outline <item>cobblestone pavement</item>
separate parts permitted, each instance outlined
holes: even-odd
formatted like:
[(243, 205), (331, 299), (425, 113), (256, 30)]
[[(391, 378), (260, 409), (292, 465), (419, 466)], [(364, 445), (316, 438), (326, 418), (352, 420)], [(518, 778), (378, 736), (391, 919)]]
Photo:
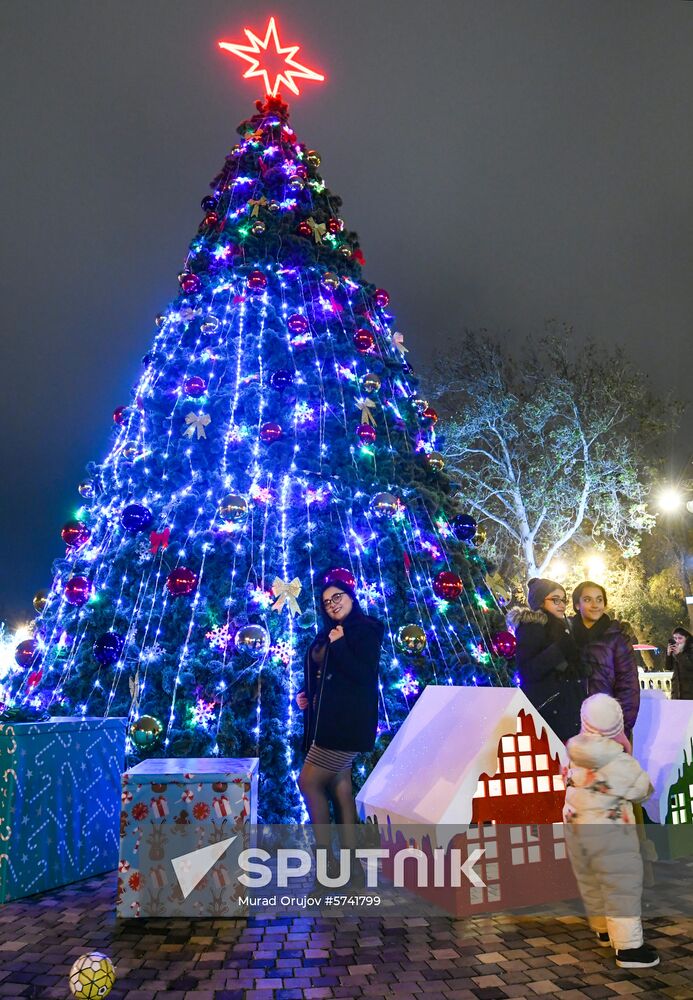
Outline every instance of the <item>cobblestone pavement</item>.
[(116, 965), (117, 982), (110, 996), (115, 1000), (295, 1000), (299, 998), (361, 997), (440, 1000), (500, 1000), (507, 997), (559, 997), (566, 999), (640, 996), (644, 998), (693, 998), (693, 923), (690, 899), (681, 904), (681, 883), (664, 888), (677, 897), (667, 916), (651, 916), (646, 921), (647, 940), (661, 951), (661, 964), (652, 970), (617, 970), (611, 950), (598, 947), (575, 907), (563, 907), (562, 915), (505, 913), (460, 920), (436, 913), (413, 917), (360, 913), (345, 916), (311, 915), (218, 920), (159, 919), (116, 921), (114, 910), (116, 874), (85, 881), (53, 892), (0, 906), (0, 998), (68, 998), (67, 975), (73, 960), (88, 950), (104, 951)]

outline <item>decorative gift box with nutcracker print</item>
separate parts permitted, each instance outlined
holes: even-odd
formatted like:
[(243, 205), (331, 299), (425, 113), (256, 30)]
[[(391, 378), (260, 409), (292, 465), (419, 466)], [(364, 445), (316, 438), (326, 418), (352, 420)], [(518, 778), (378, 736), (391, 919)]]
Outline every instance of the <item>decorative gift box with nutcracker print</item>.
[(247, 894), (247, 889), (236, 883), (236, 861), (241, 851), (249, 846), (249, 830), (257, 822), (258, 759), (175, 758), (145, 760), (122, 775), (121, 842), (118, 880), (117, 913), (119, 917), (190, 916), (207, 917), (243, 915), (238, 898)]
[(47, 890), (114, 869), (118, 861), (118, 819), (120, 803), (120, 779), (125, 759), (126, 718), (54, 718), (46, 722), (0, 723), (0, 903)]

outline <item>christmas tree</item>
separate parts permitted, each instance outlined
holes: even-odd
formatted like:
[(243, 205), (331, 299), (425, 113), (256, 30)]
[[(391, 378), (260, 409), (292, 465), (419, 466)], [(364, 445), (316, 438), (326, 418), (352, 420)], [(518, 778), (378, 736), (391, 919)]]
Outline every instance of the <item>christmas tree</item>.
[[(78, 487), (84, 504), (62, 531), (67, 555), (56, 563), (50, 592), (37, 594), (37, 629), (17, 648), (13, 703), (40, 706), (55, 714), (128, 716), (130, 756), (260, 756), (260, 808), (264, 822), (299, 818), (301, 804), (295, 781), (302, 722), (294, 697), (302, 685), (304, 652), (320, 624), (319, 589), (326, 580), (354, 585), (364, 609), (386, 622), (386, 636), (381, 665), (381, 715), (376, 751), (361, 761), (357, 774), (369, 770), (426, 684), (508, 683), (504, 654), (513, 652), (477, 549), (481, 531), (456, 498), (437, 447), (437, 414), (420, 393), (384, 291), (366, 282), (358, 239), (341, 218), (341, 200), (328, 189), (320, 173), (320, 156), (297, 139), (277, 86), (313, 72), (290, 58), (291, 69), (267, 82), (268, 96), (238, 129), (240, 136), (202, 202), (203, 218), (178, 277), (179, 293), (156, 319), (157, 330), (129, 405), (116, 408), (113, 447)], [(251, 46), (223, 45), (252, 64), (254, 37)]]

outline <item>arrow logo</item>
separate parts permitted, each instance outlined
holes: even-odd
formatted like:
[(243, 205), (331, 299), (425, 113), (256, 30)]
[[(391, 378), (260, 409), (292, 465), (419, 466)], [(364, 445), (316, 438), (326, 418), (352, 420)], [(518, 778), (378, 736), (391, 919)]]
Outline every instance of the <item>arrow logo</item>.
[(183, 898), (187, 898), (200, 881), (223, 855), (231, 843), (238, 837), (234, 836), (230, 838), (172, 859), (171, 862), (182, 892)]

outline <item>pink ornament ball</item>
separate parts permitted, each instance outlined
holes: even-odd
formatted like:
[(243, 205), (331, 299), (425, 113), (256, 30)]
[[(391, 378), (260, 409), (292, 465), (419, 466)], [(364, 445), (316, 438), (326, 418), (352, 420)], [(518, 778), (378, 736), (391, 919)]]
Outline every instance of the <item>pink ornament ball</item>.
[(359, 353), (366, 353), (372, 350), (375, 345), (375, 338), (372, 332), (366, 329), (358, 329), (353, 337), (353, 342), (356, 349)]
[(456, 574), (449, 571), (442, 571), (434, 578), (433, 585), (434, 593), (440, 598), (449, 601), (455, 600), (461, 595), (463, 588), (462, 579)]
[(64, 525), (61, 531), (61, 537), (63, 541), (68, 547), (77, 548), (85, 544), (90, 539), (90, 532), (86, 525), (82, 521), (76, 520), (71, 520)]
[(127, 407), (123, 405), (116, 408), (113, 412), (113, 420), (116, 425), (121, 425), (125, 422), (125, 418)]
[(324, 574), (323, 581), (323, 585), (342, 585), (354, 590), (356, 585), (356, 581), (354, 575), (349, 569), (341, 567), (333, 567)]
[(375, 304), (379, 307), (384, 308), (388, 306), (390, 301), (389, 295), (387, 291), (381, 288), (376, 290), (374, 297)]
[(260, 270), (253, 270), (248, 276), (246, 280), (246, 285), (249, 291), (260, 294), (267, 288), (267, 278)]
[(515, 637), (512, 632), (504, 630), (495, 634), (492, 638), (492, 646), (496, 654), (506, 659), (511, 658), (515, 652), (517, 643)]
[(198, 376), (191, 376), (184, 381), (183, 388), (187, 396), (194, 398), (198, 398), (205, 393), (207, 386), (205, 380)]
[(79, 607), (85, 604), (90, 599), (92, 592), (92, 584), (85, 578), (80, 576), (76, 576), (69, 579), (65, 585), (63, 593), (66, 601), (72, 606)]
[(260, 430), (260, 440), (269, 444), (274, 442), (281, 438), (283, 433), (281, 426), (277, 423), (269, 422), (263, 425)]
[(305, 316), (298, 314), (293, 314), (288, 317), (287, 326), (291, 333), (298, 335), (302, 335), (308, 333), (309, 329), (309, 323)]
[(362, 443), (367, 444), (371, 444), (375, 442), (377, 436), (375, 428), (369, 424), (360, 424), (357, 428), (356, 433)]
[(201, 282), (198, 276), (191, 272), (182, 272), (178, 277), (179, 282), (182, 292), (186, 294), (194, 294), (200, 291), (202, 286)]
[(182, 565), (171, 571), (167, 576), (166, 585), (169, 592), (172, 596), (181, 596), (188, 595), (196, 589), (198, 581), (197, 575), (190, 569)]

